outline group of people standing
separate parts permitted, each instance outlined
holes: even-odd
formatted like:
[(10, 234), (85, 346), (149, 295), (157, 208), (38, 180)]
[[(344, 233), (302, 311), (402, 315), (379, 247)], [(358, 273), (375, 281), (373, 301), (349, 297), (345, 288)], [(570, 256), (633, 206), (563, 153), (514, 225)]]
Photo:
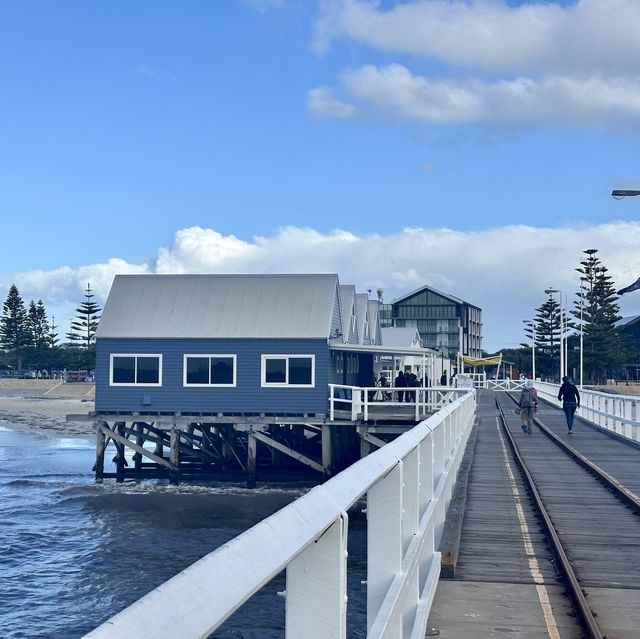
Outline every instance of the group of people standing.
[[(397, 401), (402, 402), (415, 402), (416, 391), (405, 390), (411, 388), (419, 388), (422, 384), (422, 380), (418, 378), (416, 374), (412, 372), (406, 372), (400, 371), (394, 381), (393, 389), (395, 390), (397, 397)], [(375, 385), (385, 389), (389, 387), (390, 391), (383, 391), (376, 394), (378, 399), (384, 400), (388, 400), (392, 398), (391, 387), (386, 376), (381, 374), (379, 378), (375, 381)]]

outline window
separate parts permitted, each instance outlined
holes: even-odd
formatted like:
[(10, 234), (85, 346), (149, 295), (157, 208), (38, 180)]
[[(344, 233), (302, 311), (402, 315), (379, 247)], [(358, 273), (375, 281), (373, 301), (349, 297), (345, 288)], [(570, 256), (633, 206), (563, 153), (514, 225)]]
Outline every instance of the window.
[(161, 386), (162, 382), (162, 355), (154, 354), (111, 354), (110, 359), (110, 385), (114, 386), (118, 385), (123, 386), (139, 385), (150, 386)]
[(232, 387), (236, 386), (236, 355), (221, 354), (203, 355), (198, 355), (184, 354), (183, 379), (183, 386), (219, 386)]
[(261, 378), (263, 387), (276, 386), (315, 387), (315, 356), (311, 355), (262, 355), (262, 371)]

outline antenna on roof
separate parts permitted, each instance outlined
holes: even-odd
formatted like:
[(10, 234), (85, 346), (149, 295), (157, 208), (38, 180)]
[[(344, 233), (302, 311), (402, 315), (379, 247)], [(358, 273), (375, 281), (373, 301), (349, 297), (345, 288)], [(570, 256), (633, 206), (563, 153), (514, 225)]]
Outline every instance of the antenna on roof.
[(367, 289), (368, 297), (370, 297), (372, 291), (371, 289)]
[(376, 291), (377, 297), (379, 302), (382, 303), (383, 301), (383, 296), (384, 292), (382, 288), (378, 288)]

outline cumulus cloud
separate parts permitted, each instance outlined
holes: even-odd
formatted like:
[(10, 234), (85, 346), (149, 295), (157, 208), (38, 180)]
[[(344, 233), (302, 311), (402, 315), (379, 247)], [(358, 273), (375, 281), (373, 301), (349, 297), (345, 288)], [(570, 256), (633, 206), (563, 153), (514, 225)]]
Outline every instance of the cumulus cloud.
[(334, 95), (332, 89), (325, 87), (319, 87), (314, 89), (309, 90), (307, 94), (307, 110), (312, 116), (322, 118), (330, 118), (347, 119), (353, 117), (355, 113), (355, 107), (339, 100)]
[[(412, 54), (411, 64), (438, 61), (437, 73), (416, 73), (394, 60), (384, 65), (366, 65), (344, 72), (337, 86), (311, 89), (307, 97), (307, 109), (317, 117), (389, 116), (433, 124), (515, 125), (524, 127), (550, 125), (624, 129), (637, 128), (640, 111), (640, 77), (637, 64), (640, 53), (640, 3), (636, 0), (579, 0), (569, 5), (557, 2), (530, 2), (514, 5), (504, 0), (420, 0), (386, 3), (357, 0), (325, 0), (316, 25), (316, 49), (324, 52), (336, 37), (367, 45), (390, 56)], [(338, 88), (345, 94), (346, 102), (339, 97)]]
[(322, 3), (323, 9), (316, 25), (315, 47), (321, 51), (325, 50), (334, 38), (347, 37), (387, 52), (415, 54), (438, 59), (450, 64), (493, 71), (497, 70), (519, 73), (526, 71), (547, 72), (591, 72), (595, 67), (608, 72), (635, 71), (640, 53), (640, 4), (635, 0), (581, 0), (565, 6), (555, 2), (529, 2), (514, 6), (502, 0), (422, 0), (398, 3), (386, 10), (380, 3), (358, 0), (335, 0)]
[[(342, 283), (353, 283), (361, 290), (383, 288), (387, 301), (427, 283), (466, 300), (483, 308), (485, 348), (492, 351), (502, 347), (516, 345), (523, 340), (522, 320), (531, 318), (545, 298), (544, 289), (550, 286), (563, 290), (571, 299), (577, 288), (576, 268), (586, 248), (597, 247), (616, 284), (622, 286), (633, 282), (640, 274), (640, 256), (636, 248), (640, 242), (640, 222), (616, 222), (608, 224), (567, 229), (538, 228), (517, 225), (470, 232), (447, 229), (407, 228), (395, 234), (359, 236), (341, 229), (325, 234), (311, 228), (283, 227), (270, 237), (256, 237), (249, 241), (223, 235), (212, 229), (194, 227), (178, 230), (171, 245), (160, 248), (156, 257), (145, 264), (133, 264), (114, 258), (103, 264), (88, 265), (75, 269), (64, 267), (54, 270), (19, 273), (3, 282), (5, 290), (14, 281), (25, 300), (42, 298), (48, 310), (54, 314), (63, 334), (89, 281), (100, 304), (104, 302), (114, 275), (118, 273), (338, 273)], [(621, 298), (623, 315), (640, 314), (640, 292)]]
[[(475, 79), (433, 80), (413, 74), (404, 66), (397, 63), (381, 67), (369, 65), (344, 73), (342, 83), (344, 91), (364, 108), (373, 109), (388, 117), (414, 120), (428, 123), (469, 124), (475, 123), (523, 126), (542, 125), (601, 126), (614, 123), (616, 127), (637, 125), (640, 120), (640, 76), (607, 78), (600, 76), (581, 78), (550, 76), (537, 80), (522, 78), (492, 82)], [(337, 117), (331, 109), (317, 109), (316, 116)]]

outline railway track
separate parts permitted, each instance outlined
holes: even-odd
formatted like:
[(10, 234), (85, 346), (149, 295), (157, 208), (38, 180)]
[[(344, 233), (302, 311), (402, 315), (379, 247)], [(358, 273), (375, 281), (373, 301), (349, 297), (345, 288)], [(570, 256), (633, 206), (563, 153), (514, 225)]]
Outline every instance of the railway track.
[[(535, 421), (537, 428), (532, 435), (521, 432), (519, 417), (512, 413), (516, 399), (507, 393), (496, 393), (496, 402), (502, 427), (538, 512), (557, 565), (564, 577), (568, 593), (586, 636), (590, 639), (627, 639), (640, 636), (637, 609), (640, 605), (640, 502), (635, 486), (627, 486), (628, 469), (620, 473), (623, 479), (617, 476), (614, 453), (607, 461), (607, 469), (590, 459), (589, 446), (583, 446), (582, 451), (564, 441), (558, 433), (564, 423), (564, 415), (556, 410)], [(640, 452), (636, 449), (632, 453), (640, 469)], [(624, 442), (617, 442), (618, 446), (625, 447)], [(597, 451), (597, 440), (592, 446)]]

